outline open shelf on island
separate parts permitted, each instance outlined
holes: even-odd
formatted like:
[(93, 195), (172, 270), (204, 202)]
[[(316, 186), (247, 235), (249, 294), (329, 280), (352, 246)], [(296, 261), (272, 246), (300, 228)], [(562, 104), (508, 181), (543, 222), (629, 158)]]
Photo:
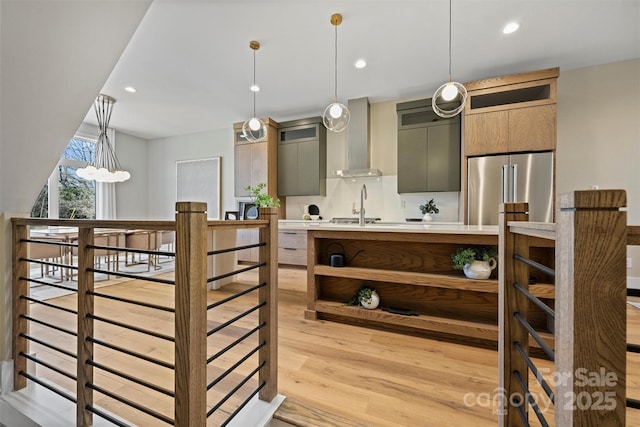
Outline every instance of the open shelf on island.
[[(497, 234), (469, 233), (456, 234), (420, 233), (378, 233), (365, 230), (341, 231), (317, 229), (308, 231), (308, 271), (306, 320), (321, 319), (344, 322), (475, 345), (494, 345), (498, 342), (499, 283), (494, 272), (489, 280), (467, 279), (462, 272), (452, 268), (451, 256), (458, 248), (473, 245), (484, 245), (496, 248), (498, 243)], [(345, 305), (358, 291), (363, 284), (376, 289), (380, 299), (380, 306), (373, 310)], [(530, 278), (537, 283), (529, 285), (528, 290), (537, 297), (546, 300), (553, 306), (555, 290), (551, 277), (531, 272)], [(530, 303), (527, 319), (553, 349), (554, 339), (548, 328), (553, 327), (542, 310)], [(546, 265), (553, 265), (554, 257), (553, 249), (533, 241), (530, 254), (533, 259)], [(333, 267), (329, 265), (331, 255), (338, 252), (350, 261), (347, 267)], [(402, 308), (418, 315), (405, 315), (383, 311), (382, 307)], [(533, 349), (540, 346), (531, 338), (528, 343)]]
[[(314, 274), (320, 276), (326, 276), (373, 281), (391, 282), (417, 286), (424, 286), (480, 292), (498, 293), (498, 281), (493, 279), (485, 280), (469, 279), (460, 274), (452, 273), (425, 273), (357, 267), (333, 267), (325, 265), (314, 265), (313, 270)], [(554, 298), (555, 292), (554, 286), (550, 284), (534, 284), (529, 286), (529, 291), (534, 295), (540, 298)]]

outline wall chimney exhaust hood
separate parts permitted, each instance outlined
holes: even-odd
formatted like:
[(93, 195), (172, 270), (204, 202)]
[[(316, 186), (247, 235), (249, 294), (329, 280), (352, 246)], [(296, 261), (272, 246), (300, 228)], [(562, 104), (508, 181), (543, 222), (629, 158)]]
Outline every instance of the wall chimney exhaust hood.
[(346, 140), (347, 146), (347, 165), (345, 169), (335, 171), (335, 175), (339, 177), (363, 177), (382, 176), (381, 170), (370, 168), (369, 160), (370, 158), (370, 137), (369, 102), (367, 97), (357, 99), (349, 100), (347, 106), (350, 112), (351, 117), (347, 132)]

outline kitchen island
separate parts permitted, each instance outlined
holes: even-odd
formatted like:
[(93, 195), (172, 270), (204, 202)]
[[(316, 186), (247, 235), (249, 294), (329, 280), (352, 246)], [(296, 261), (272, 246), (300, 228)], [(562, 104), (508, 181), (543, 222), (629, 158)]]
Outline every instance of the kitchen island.
[[(478, 245), (498, 247), (498, 228), (494, 226), (441, 225), (436, 223), (420, 224), (368, 224), (363, 227), (356, 225), (318, 223), (308, 225), (307, 240), (307, 270), (308, 278), (306, 320), (325, 319), (374, 326), (409, 333), (459, 340), (481, 344), (496, 343), (498, 338), (498, 283), (496, 269), (488, 280), (467, 279), (462, 272), (453, 269), (451, 255), (457, 248)], [(372, 311), (362, 307), (345, 305), (364, 283), (375, 289), (380, 297), (380, 306)], [(554, 299), (554, 290), (549, 277), (535, 277), (529, 291), (540, 298), (550, 300)], [(553, 255), (542, 240), (538, 247), (532, 248), (532, 256), (540, 261), (552, 262)], [(546, 318), (532, 308), (535, 327), (544, 333), (547, 327)], [(331, 255), (343, 254), (345, 267), (331, 267)], [(392, 313), (388, 309), (402, 309), (412, 315)]]

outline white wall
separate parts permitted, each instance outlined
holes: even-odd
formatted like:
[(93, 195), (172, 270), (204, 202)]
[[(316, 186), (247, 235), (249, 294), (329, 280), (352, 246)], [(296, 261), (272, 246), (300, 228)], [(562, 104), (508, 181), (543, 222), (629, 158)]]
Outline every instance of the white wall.
[[(602, 189), (624, 189), (627, 193), (627, 222), (632, 225), (640, 225), (640, 59), (561, 72), (558, 84), (558, 137), (557, 160), (557, 193), (589, 188), (596, 184)], [(629, 247), (628, 256), (632, 258), (633, 269), (629, 270), (630, 275), (636, 277), (631, 284), (640, 289), (640, 247)]]
[(221, 212), (229, 210), (236, 210), (236, 204), (234, 196), (234, 158), (233, 131), (231, 123), (228, 129), (224, 129), (186, 135), (150, 140), (148, 147), (148, 215), (149, 219), (162, 219), (169, 220), (175, 218), (176, 187), (176, 161), (221, 157)]
[[(28, 211), (39, 192), (43, 183), (89, 110), (149, 6), (150, 0), (109, 1), (101, 0), (86, 2), (58, 0), (34, 0), (30, 1), (0, 1), (1, 81), (0, 113), (2, 124), (0, 131), (0, 184), (0, 211)], [(96, 23), (110, 31), (95, 31)], [(31, 179), (18, 179), (27, 174)]]

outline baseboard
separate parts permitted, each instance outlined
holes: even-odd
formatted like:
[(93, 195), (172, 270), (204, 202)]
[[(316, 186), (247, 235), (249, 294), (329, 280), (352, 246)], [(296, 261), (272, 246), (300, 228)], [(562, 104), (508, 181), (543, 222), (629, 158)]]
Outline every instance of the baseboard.
[(634, 277), (628, 276), (627, 279), (627, 288), (630, 289), (640, 289), (640, 277)]

